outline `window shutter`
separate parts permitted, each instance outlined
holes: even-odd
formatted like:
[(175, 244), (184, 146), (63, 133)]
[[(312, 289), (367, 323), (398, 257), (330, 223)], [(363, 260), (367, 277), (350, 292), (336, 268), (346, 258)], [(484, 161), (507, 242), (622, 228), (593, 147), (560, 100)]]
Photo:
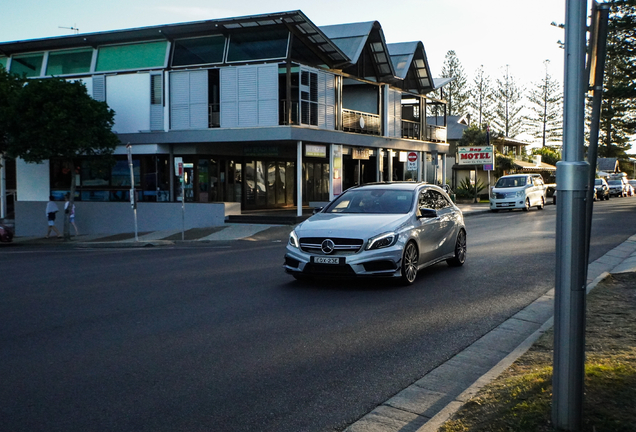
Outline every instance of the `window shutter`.
[(401, 93), (398, 91), (394, 91), (394, 119), (395, 123), (394, 128), (394, 135), (392, 136), (398, 137), (402, 137), (402, 126), (401, 122), (402, 116)]
[(151, 89), (150, 122), (150, 130), (164, 130), (164, 117), (163, 94), (163, 74), (151, 74)]
[(238, 67), (238, 99), (239, 103), (238, 120), (238, 125), (241, 127), (246, 127), (257, 126), (258, 118), (258, 114), (257, 93), (258, 89), (257, 84), (257, 70), (255, 66)]
[(208, 71), (206, 70), (189, 72), (189, 86), (190, 120), (190, 128), (197, 129), (208, 128), (209, 121), (208, 118)]
[(105, 75), (94, 75), (93, 78), (93, 89), (92, 93), (95, 100), (100, 101), (106, 101), (106, 84)]
[(189, 72), (170, 72), (170, 113), (171, 129), (179, 130), (180, 129), (189, 129), (190, 123), (189, 88)]
[(258, 126), (273, 126), (278, 125), (278, 65), (274, 64), (258, 66)]
[(236, 67), (225, 68), (220, 69), (220, 97), (221, 127), (223, 128), (230, 128), (238, 126), (238, 75)]

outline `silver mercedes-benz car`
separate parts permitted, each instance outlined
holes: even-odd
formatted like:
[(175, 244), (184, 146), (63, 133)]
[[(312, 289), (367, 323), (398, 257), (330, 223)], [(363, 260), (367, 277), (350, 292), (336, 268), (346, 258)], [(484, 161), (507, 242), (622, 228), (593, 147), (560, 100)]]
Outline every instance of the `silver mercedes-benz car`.
[(389, 182), (369, 184), (348, 189), (313, 216), (301, 223), (291, 232), (286, 251), (284, 269), (298, 280), (314, 277), (351, 277), (374, 276), (399, 278), (406, 284), (413, 284), (419, 270), (444, 260), (451, 266), (462, 266), (466, 258), (466, 231), (461, 210), (455, 206), (443, 188), (424, 183), (406, 182)]

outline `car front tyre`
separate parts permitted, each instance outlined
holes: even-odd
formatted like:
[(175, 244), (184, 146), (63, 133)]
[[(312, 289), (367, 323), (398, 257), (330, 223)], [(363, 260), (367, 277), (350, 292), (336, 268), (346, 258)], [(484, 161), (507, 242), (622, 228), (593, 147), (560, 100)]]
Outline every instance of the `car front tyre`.
[(404, 249), (403, 253), (401, 271), (402, 274), (401, 279), (402, 283), (406, 285), (411, 285), (415, 280), (417, 276), (418, 269), (419, 253), (416, 246), (414, 242), (410, 241), (412, 242), (408, 242)]
[(529, 198), (526, 198), (525, 203), (524, 209), (522, 210), (526, 211), (530, 211), (529, 210), (531, 206), (530, 207), (530, 202)]
[(462, 229), (458, 234), (455, 247), (454, 253), (454, 257), (447, 260), (447, 264), (452, 267), (458, 267), (463, 265), (466, 259), (467, 248), (466, 243), (466, 232)]

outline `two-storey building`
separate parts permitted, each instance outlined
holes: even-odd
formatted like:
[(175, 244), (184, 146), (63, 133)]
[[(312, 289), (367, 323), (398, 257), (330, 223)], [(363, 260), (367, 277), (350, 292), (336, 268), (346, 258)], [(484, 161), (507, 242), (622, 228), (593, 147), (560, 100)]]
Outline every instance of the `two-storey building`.
[[(378, 21), (317, 27), (300, 11), (286, 12), (30, 40), (0, 43), (0, 62), (7, 70), (32, 78), (59, 77), (83, 82), (94, 99), (105, 101), (116, 112), (114, 129), (121, 141), (115, 166), (109, 171), (95, 171), (83, 158), (76, 159), (73, 170), (57, 159), (36, 165), (16, 161), (17, 201), (14, 205), (17, 235), (39, 234), (42, 230), (40, 208), (50, 194), (60, 198), (69, 190), (71, 174), (77, 177), (76, 205), (86, 232), (130, 231), (130, 176), (126, 145), (131, 145), (136, 199), (139, 206), (140, 230), (180, 228), (182, 197), (187, 205), (186, 228), (222, 223), (226, 214), (259, 209), (294, 208), (300, 216), (303, 206), (327, 201), (347, 188), (360, 183), (396, 179), (445, 181), (446, 125), (427, 125), (426, 113), (431, 104), (445, 104), (426, 96), (436, 88), (422, 42), (387, 44)], [(176, 171), (175, 161), (183, 161), (183, 183)], [(416, 169), (406, 158), (412, 152), (417, 155)]]

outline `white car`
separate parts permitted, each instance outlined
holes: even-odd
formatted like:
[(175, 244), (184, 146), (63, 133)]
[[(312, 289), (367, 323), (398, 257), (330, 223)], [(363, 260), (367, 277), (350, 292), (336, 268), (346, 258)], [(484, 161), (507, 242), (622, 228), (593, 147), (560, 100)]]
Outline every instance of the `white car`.
[(515, 174), (501, 177), (497, 182), (492, 190), (490, 201), (490, 207), (491, 211), (495, 212), (506, 209), (522, 209), (526, 211), (535, 206), (540, 210), (544, 208), (546, 200), (546, 192), (547, 188), (540, 174)]

